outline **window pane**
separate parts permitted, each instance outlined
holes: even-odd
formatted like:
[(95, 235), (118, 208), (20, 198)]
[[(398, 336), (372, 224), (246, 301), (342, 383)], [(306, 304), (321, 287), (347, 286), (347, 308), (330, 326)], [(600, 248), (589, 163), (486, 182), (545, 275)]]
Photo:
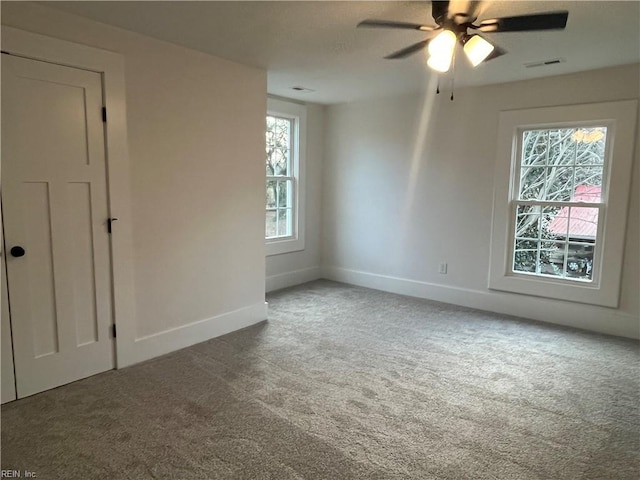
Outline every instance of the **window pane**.
[(280, 179), (277, 183), (278, 194), (277, 197), (277, 205), (279, 208), (290, 207), (292, 203), (291, 192), (291, 180), (287, 180), (281, 181)]
[(266, 211), (266, 229), (265, 233), (266, 238), (276, 237), (276, 211)]
[(549, 201), (570, 201), (573, 193), (574, 168), (570, 167), (548, 167), (545, 181), (546, 187), (545, 195), (543, 196), (542, 200)]
[(564, 242), (541, 242), (540, 260), (539, 267), (539, 273), (543, 275), (547, 275), (560, 277), (564, 276), (564, 266), (566, 243)]
[(514, 258), (513, 271), (521, 272), (536, 273), (537, 249), (532, 249), (520, 250), (516, 249), (514, 253)]
[(545, 185), (545, 168), (541, 167), (531, 167), (529, 168), (522, 168), (521, 173), (519, 199), (523, 200), (538, 199), (542, 199), (542, 191)]
[(292, 126), (293, 122), (289, 119), (271, 116), (267, 116), (266, 141), (266, 174), (269, 176), (286, 176), (290, 175), (291, 166), (290, 157)]
[(573, 137), (576, 129), (554, 129), (549, 131), (549, 146), (548, 165), (567, 166), (573, 166), (575, 162), (576, 148), (576, 143)]
[[(578, 189), (588, 187), (596, 187), (597, 191), (593, 189), (590, 191), (591, 199), (586, 198), (579, 201), (585, 201), (600, 202), (600, 192), (602, 183), (603, 167), (599, 166), (580, 166), (575, 169), (575, 175), (576, 195)], [(597, 196), (597, 200), (592, 198)]]
[[(552, 240), (560, 237), (564, 239), (566, 236), (568, 225), (568, 207), (543, 207), (541, 215), (541, 238)], [(548, 248), (543, 246), (542, 248)]]
[(595, 244), (581, 243), (569, 243), (568, 249), (567, 268), (566, 274), (568, 278), (580, 279), (588, 281), (592, 280), (593, 270), (593, 252)]
[(516, 232), (516, 237), (521, 238), (530, 238), (537, 239), (539, 238), (540, 218), (541, 206), (517, 205)]
[(596, 127), (594, 128), (583, 128), (577, 129), (574, 138), (576, 141), (576, 164), (581, 165), (604, 165), (607, 127)]
[(596, 203), (601, 202), (601, 186), (597, 186), (585, 184), (577, 184), (572, 200), (576, 202), (581, 202)]
[(277, 186), (277, 180), (267, 180), (266, 191), (266, 207), (267, 209), (276, 207), (276, 200), (277, 194), (276, 190)]
[(549, 137), (547, 130), (531, 130), (523, 132), (522, 159), (522, 166), (545, 166), (547, 159), (547, 153)]
[(581, 241), (595, 242), (596, 236), (597, 237), (599, 209), (591, 207), (569, 207), (569, 238), (573, 240), (579, 239)]
[(286, 209), (278, 209), (278, 236), (288, 236), (292, 235), (292, 220), (291, 216), (292, 210), (288, 208)]

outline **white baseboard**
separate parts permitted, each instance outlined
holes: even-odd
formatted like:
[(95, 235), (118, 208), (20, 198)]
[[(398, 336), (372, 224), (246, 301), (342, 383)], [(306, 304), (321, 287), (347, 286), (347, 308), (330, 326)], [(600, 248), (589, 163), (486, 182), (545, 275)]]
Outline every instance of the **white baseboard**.
[(131, 350), (133, 357), (127, 365), (133, 364), (175, 351), (258, 323), (267, 319), (267, 303), (263, 302), (213, 317), (136, 339)]
[(321, 278), (321, 268), (316, 266), (275, 275), (269, 276), (266, 277), (266, 291), (269, 292), (297, 285), (315, 280)]
[(640, 320), (632, 315), (608, 308), (502, 292), (473, 290), (353, 270), (337, 267), (325, 267), (321, 270), (323, 278), (384, 291), (443, 302), (488, 311), (520, 317), (623, 337), (640, 339)]

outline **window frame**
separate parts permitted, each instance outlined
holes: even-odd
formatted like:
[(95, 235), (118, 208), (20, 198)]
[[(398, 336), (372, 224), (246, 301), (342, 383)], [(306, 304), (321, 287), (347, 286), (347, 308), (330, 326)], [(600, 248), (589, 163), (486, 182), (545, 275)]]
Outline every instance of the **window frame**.
[[(305, 179), (304, 175), (306, 155), (306, 106), (279, 99), (267, 98), (267, 111), (265, 117), (272, 116), (292, 120), (292, 142), (290, 154), (291, 169), (289, 176), (269, 176), (265, 176), (265, 190), (268, 179), (291, 180), (291, 194), (292, 198), (291, 205), (291, 236), (266, 238), (266, 222), (265, 230), (266, 256), (284, 254), (304, 250), (305, 246)], [(265, 223), (267, 209), (265, 204)]]
[[(500, 112), (494, 192), (494, 200), (489, 278), (489, 289), (612, 307), (618, 307), (631, 173), (633, 159), (637, 109), (637, 100), (517, 110)], [(594, 256), (594, 275), (591, 281), (580, 281), (513, 271), (514, 233), (517, 205), (527, 202), (518, 199), (521, 162), (521, 135), (524, 130), (596, 126), (607, 126), (607, 141), (600, 203), (581, 205), (599, 207), (600, 211)]]

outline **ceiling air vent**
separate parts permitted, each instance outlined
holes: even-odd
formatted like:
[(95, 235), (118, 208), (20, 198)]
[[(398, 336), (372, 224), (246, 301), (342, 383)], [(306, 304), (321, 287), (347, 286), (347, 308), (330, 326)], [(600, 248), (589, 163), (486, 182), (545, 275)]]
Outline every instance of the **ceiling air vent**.
[(567, 62), (564, 58), (556, 58), (554, 59), (549, 59), (547, 60), (534, 62), (524, 63), (525, 68), (531, 68), (547, 66), (554, 65)]

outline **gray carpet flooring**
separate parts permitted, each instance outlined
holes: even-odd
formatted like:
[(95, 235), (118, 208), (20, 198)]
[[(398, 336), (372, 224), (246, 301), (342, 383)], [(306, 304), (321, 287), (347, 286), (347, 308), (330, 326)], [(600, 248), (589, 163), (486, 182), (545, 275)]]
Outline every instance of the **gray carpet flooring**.
[(36, 471), (38, 479), (617, 479), (640, 478), (640, 348), (638, 342), (557, 327), (324, 281), (320, 281), (271, 294), (269, 321), (129, 368), (109, 372), (2, 406), (2, 468)]

